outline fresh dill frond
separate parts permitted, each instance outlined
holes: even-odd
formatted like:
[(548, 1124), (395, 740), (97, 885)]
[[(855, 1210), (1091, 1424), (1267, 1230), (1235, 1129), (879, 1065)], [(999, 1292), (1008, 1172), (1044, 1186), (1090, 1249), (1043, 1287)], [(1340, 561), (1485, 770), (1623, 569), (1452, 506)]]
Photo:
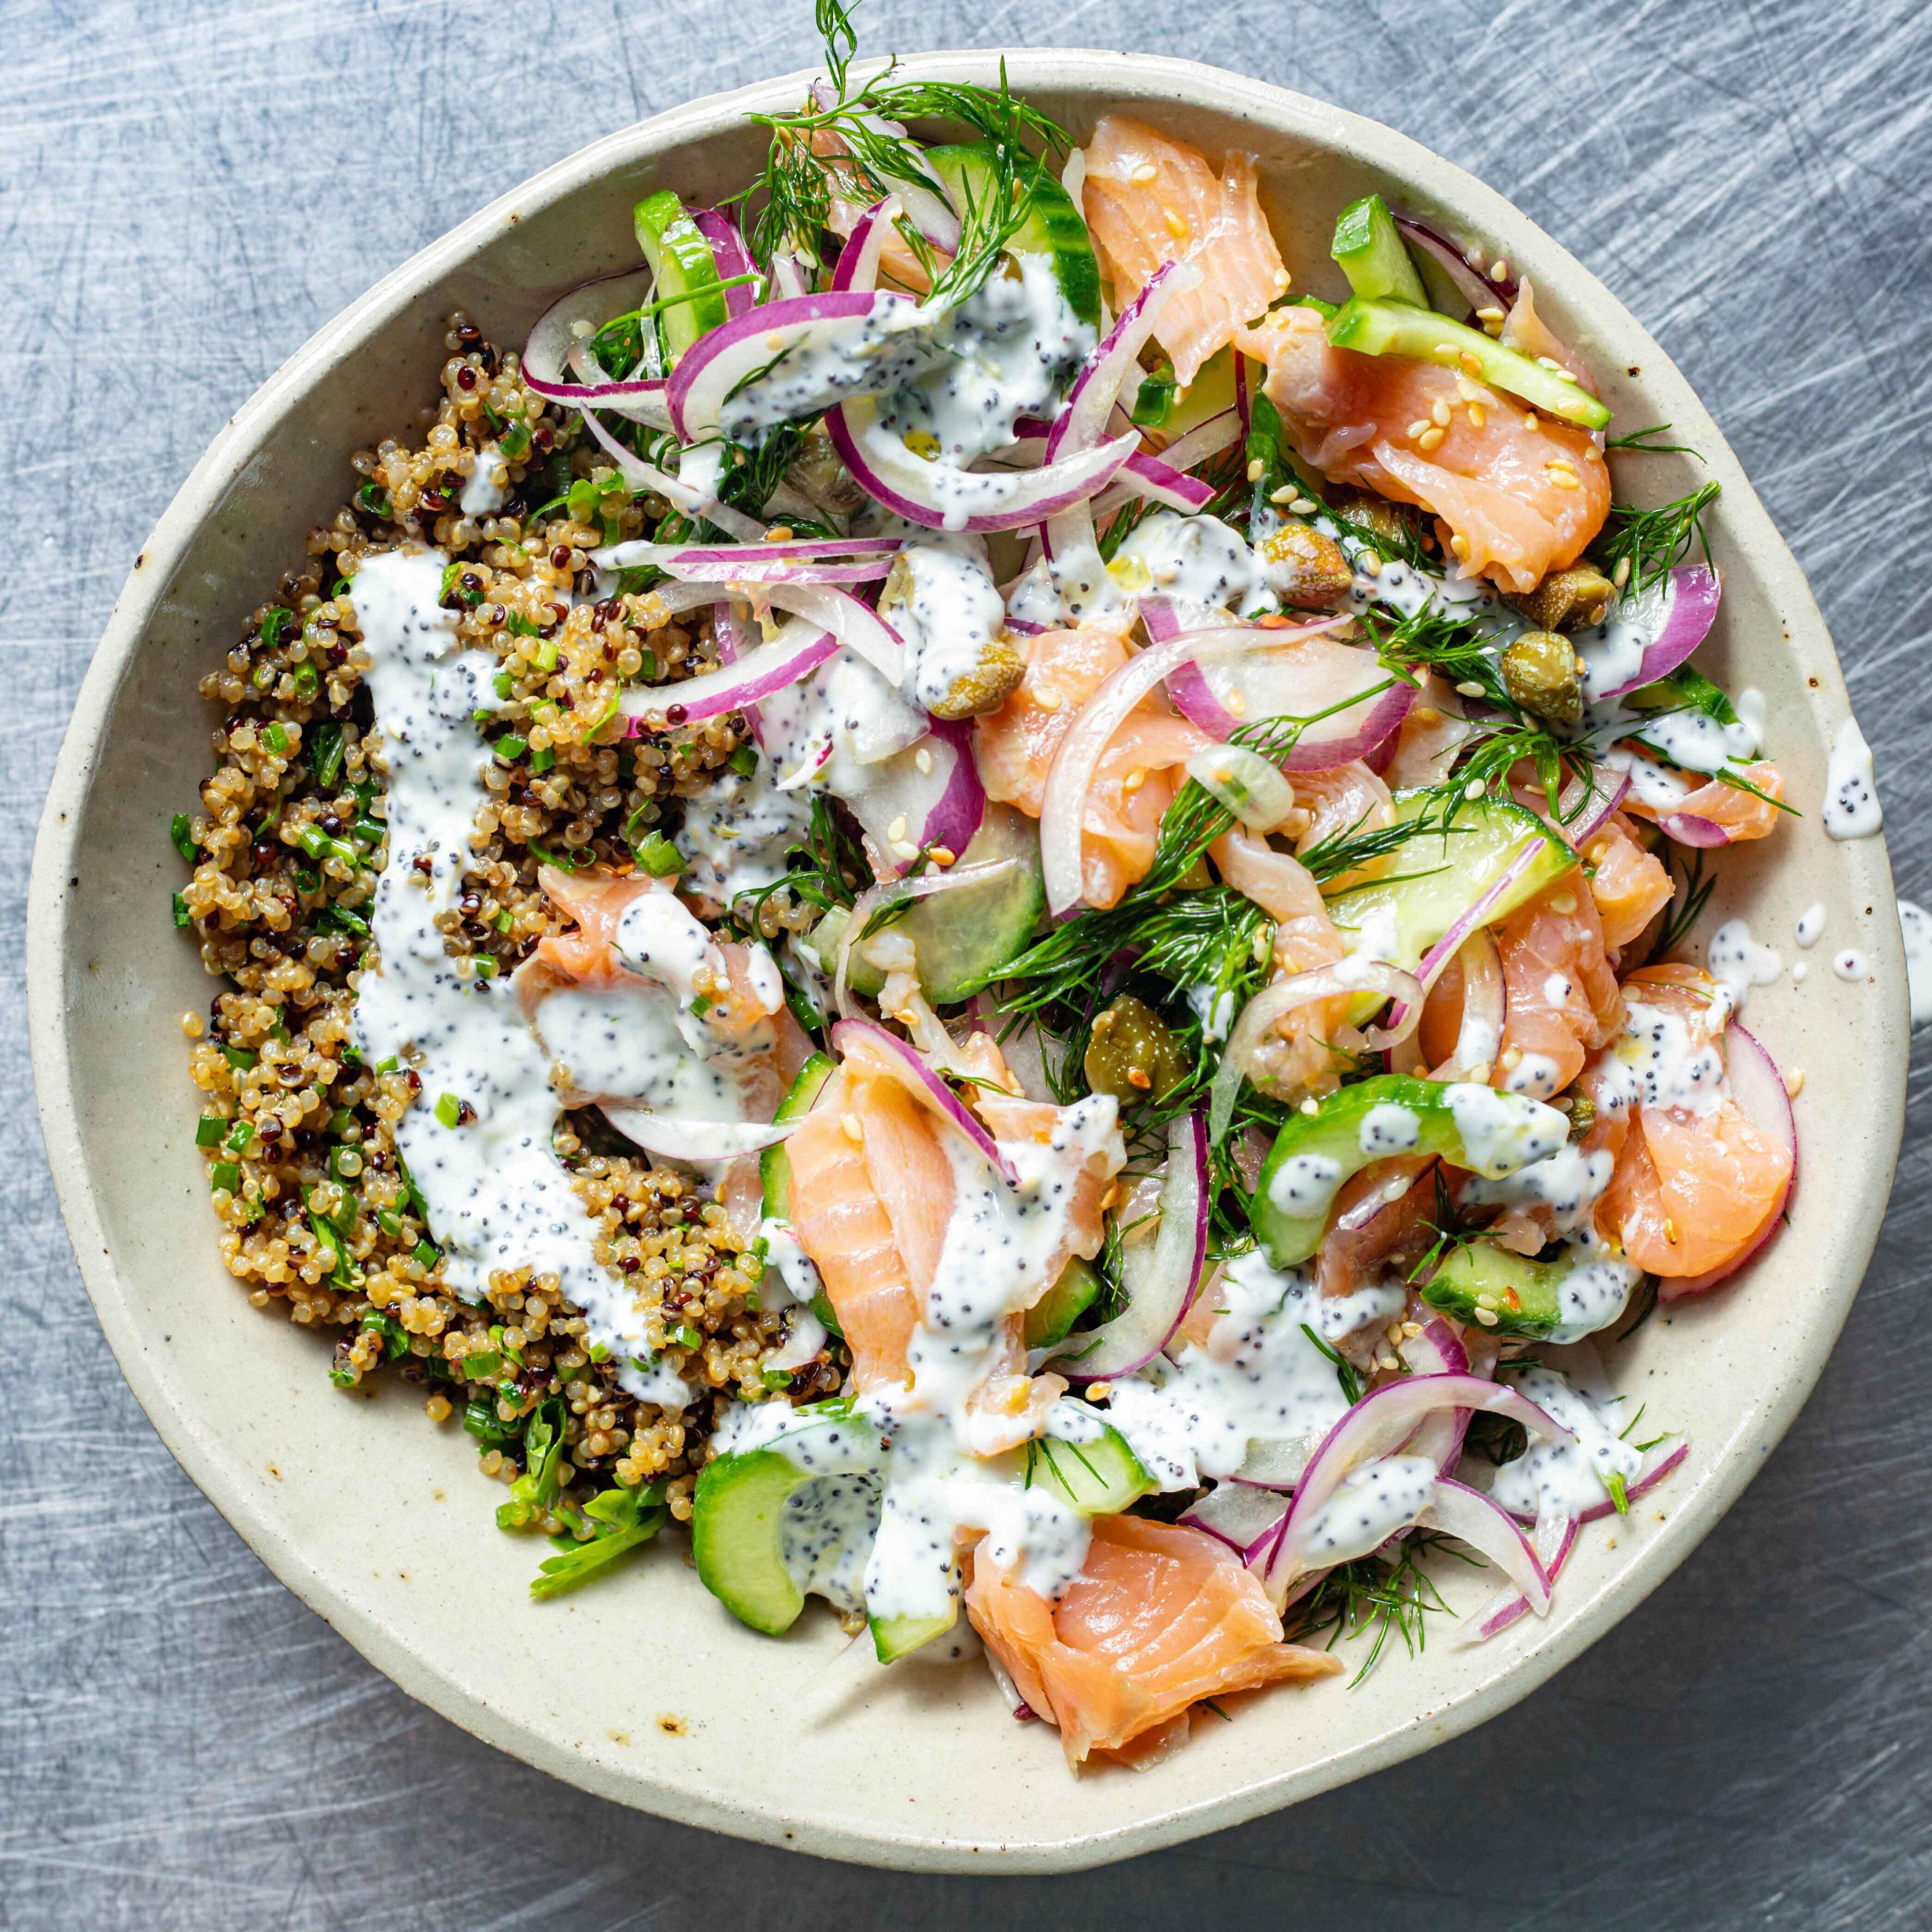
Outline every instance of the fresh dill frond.
[(1312, 1592), (1294, 1607), (1292, 1626), (1283, 1633), (1288, 1640), (1304, 1642), (1327, 1632), (1328, 1648), (1373, 1630), (1374, 1642), (1349, 1686), (1358, 1686), (1378, 1661), (1391, 1630), (1399, 1635), (1412, 1656), (1426, 1648), (1426, 1619), (1430, 1613), (1452, 1611), (1422, 1566), (1423, 1558), (1439, 1550), (1478, 1568), (1486, 1567), (1479, 1559), (1435, 1532), (1419, 1530), (1402, 1540), (1392, 1562), (1376, 1555), (1338, 1566), (1327, 1573)]
[(1466, 802), (1461, 783), (1453, 781), (1434, 788), (1431, 798), (1413, 816), (1395, 820), (1385, 826), (1364, 829), (1365, 820), (1316, 842), (1299, 855), (1300, 862), (1320, 886), (1390, 856), (1419, 836), (1459, 831), (1453, 822), (1458, 808)]
[(823, 793), (812, 794), (809, 820), (802, 838), (787, 848), (784, 856), (800, 862), (772, 884), (741, 894), (733, 906), (734, 917), (755, 937), (759, 919), (768, 900), (781, 893), (824, 911), (853, 907), (858, 894), (872, 883), (872, 869), (859, 838), (843, 823), (833, 802)]
[(1431, 603), (1392, 623), (1378, 612), (1364, 613), (1361, 620), (1384, 666), (1410, 684), (1419, 684), (1418, 673), (1433, 671), (1453, 686), (1474, 685), (1480, 688), (1461, 694), (1478, 697), (1514, 718), (1522, 715), (1502, 676), (1498, 652), (1486, 626)]
[[(992, 181), (982, 189), (968, 185), (962, 192), (960, 246), (944, 266), (917, 226), (902, 217), (897, 230), (932, 282), (933, 298), (957, 303), (976, 291), (998, 267), (1004, 248), (1033, 212), (1030, 139), (1054, 158), (1070, 152), (1071, 142), (1056, 123), (1011, 94), (1003, 66), (997, 91), (963, 82), (899, 79), (896, 61), (856, 84), (849, 68), (857, 45), (851, 8), (837, 0), (818, 0), (814, 16), (824, 42), (829, 87), (795, 112), (751, 116), (772, 134), (764, 172), (740, 200), (763, 197), (747, 238), (754, 258), (768, 270), (775, 256), (790, 250), (816, 262), (834, 196), (868, 206), (899, 187), (914, 186), (950, 200), (904, 124), (916, 120), (947, 120), (968, 128), (992, 148)], [(829, 134), (840, 152), (814, 153), (813, 136)]]
[(1650, 425), (1623, 436), (1606, 440), (1605, 450), (1617, 450), (1634, 453), (1683, 453), (1702, 461), (1700, 454), (1692, 446), (1652, 440), (1670, 434), (1673, 426), (1668, 423)]
[(1721, 484), (1712, 479), (1686, 496), (1654, 508), (1643, 511), (1626, 504), (1612, 503), (1600, 533), (1589, 548), (1590, 559), (1615, 582), (1618, 565), (1628, 566), (1622, 586), (1628, 596), (1655, 585), (1696, 543), (1708, 562), (1711, 552), (1702, 518), (1721, 494)]
[(1674, 872), (1678, 864), (1684, 867), (1679, 896), (1673, 897), (1657, 938), (1646, 957), (1646, 964), (1663, 959), (1684, 942), (1705, 910), (1718, 882), (1716, 876), (1706, 877), (1706, 856), (1702, 848), (1688, 848), (1688, 858), (1672, 842), (1664, 842), (1662, 856), (1667, 872)]
[(1303, 1333), (1316, 1350), (1328, 1359), (1334, 1368), (1344, 1399), (1352, 1407), (1360, 1400), (1364, 1392), (1360, 1373), (1309, 1324), (1300, 1324)]
[(1431, 1244), (1410, 1270), (1406, 1279), (1412, 1285), (1427, 1282), (1455, 1249), (1470, 1244), (1481, 1231), (1478, 1224), (1466, 1220), (1460, 1214), (1439, 1163), (1432, 1171), (1436, 1210), (1432, 1220), (1425, 1224), (1432, 1237)]

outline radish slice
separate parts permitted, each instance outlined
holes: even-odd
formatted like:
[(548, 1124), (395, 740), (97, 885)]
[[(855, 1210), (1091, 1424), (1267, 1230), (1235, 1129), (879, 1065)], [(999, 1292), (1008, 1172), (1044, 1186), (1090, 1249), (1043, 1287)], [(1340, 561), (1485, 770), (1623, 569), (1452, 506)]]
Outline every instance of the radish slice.
[(610, 1124), (636, 1144), (655, 1154), (692, 1162), (722, 1160), (757, 1152), (781, 1142), (803, 1123), (804, 1116), (788, 1121), (765, 1124), (721, 1122), (661, 1112), (643, 1108), (606, 1103), (599, 1109)]
[[(1050, 909), (1056, 916), (1072, 908), (1082, 897), (1081, 831), (1084, 802), (1106, 746), (1143, 697), (1180, 666), (1202, 655), (1216, 656), (1246, 646), (1255, 633), (1232, 628), (1178, 636), (1135, 656), (1108, 676), (1082, 708), (1056, 752), (1043, 792), (1040, 825), (1042, 864)], [(1309, 626), (1298, 632), (1266, 633), (1270, 638), (1308, 637), (1330, 626)]]
[(1376, 1389), (1354, 1406), (1331, 1430), (1307, 1466), (1289, 1510), (1262, 1556), (1250, 1559), (1250, 1568), (1261, 1574), (1278, 1610), (1312, 1586), (1316, 1570), (1305, 1562), (1302, 1540), (1322, 1508), (1349, 1473), (1364, 1463), (1400, 1450), (1426, 1415), (1441, 1408), (1481, 1409), (1519, 1422), (1538, 1439), (1574, 1441), (1570, 1432), (1513, 1388), (1490, 1383), (1470, 1375), (1445, 1374), (1411, 1376)]
[(1128, 1303), (1123, 1312), (1084, 1338), (1078, 1352), (1058, 1362), (1057, 1370), (1076, 1384), (1130, 1373), (1154, 1359), (1172, 1340), (1195, 1299), (1204, 1272), (1212, 1196), (1208, 1166), (1208, 1142), (1204, 1116), (1197, 1112), (1174, 1120), (1168, 1126), (1167, 1174), (1159, 1200), (1160, 1225), (1154, 1241), (1135, 1243), (1126, 1250), (1122, 1284)]
[(1436, 1484), (1431, 1494), (1428, 1514), (1433, 1528), (1470, 1546), (1502, 1570), (1516, 1586), (1527, 1607), (1540, 1617), (1547, 1614), (1550, 1600), (1550, 1580), (1532, 1544), (1514, 1520), (1490, 1497), (1451, 1479), (1442, 1478)]
[(1405, 1019), (1396, 1033), (1365, 1035), (1371, 1051), (1382, 1051), (1396, 1043), (1418, 1026), (1425, 995), (1416, 978), (1392, 964), (1359, 957), (1351, 958), (1274, 981), (1251, 998), (1243, 1008), (1225, 1049), (1209, 1094), (1209, 1132), (1217, 1142), (1228, 1129), (1243, 1082), (1249, 1076), (1256, 1051), (1281, 1018), (1296, 1008), (1318, 1000), (1376, 993), (1394, 1000)]
[(741, 710), (802, 679), (837, 652), (839, 640), (806, 620), (794, 620), (772, 642), (759, 646), (713, 671), (674, 686), (629, 687), (621, 700), (625, 736), (643, 735), (646, 712), (681, 707), (686, 722), (695, 722)]
[(1479, 271), (1447, 234), (1417, 217), (1396, 212), (1394, 221), (1404, 240), (1425, 250), (1438, 262), (1474, 311), (1492, 306), (1507, 310), (1514, 304), (1520, 286), (1515, 276), (1506, 274), (1500, 281)]
[(1617, 685), (1600, 691), (1586, 687), (1586, 697), (1590, 702), (1613, 698), (1654, 682), (1681, 666), (1706, 639), (1718, 609), (1721, 592), (1720, 578), (1714, 568), (1697, 566), (1674, 568), (1662, 584), (1623, 603), (1610, 621), (1642, 621), (1655, 626), (1650, 642), (1645, 647), (1639, 672)]
[(916, 745), (867, 768), (866, 786), (846, 802), (895, 875), (901, 877), (915, 860), (903, 858), (896, 847), (906, 844), (923, 851), (940, 847), (956, 858), (964, 853), (984, 818), (986, 802), (974, 758), (970, 722), (934, 719), (929, 735)]
[[(694, 443), (718, 431), (742, 442), (772, 422), (817, 413), (844, 398), (876, 389), (888, 391), (934, 364), (938, 356), (920, 304), (908, 296), (855, 290), (834, 290), (760, 305), (707, 332), (687, 352), (670, 379), (665, 394), (672, 426), (682, 443)], [(785, 375), (787, 364), (802, 364), (809, 356), (820, 359), (817, 380)]]
[[(666, 382), (662, 377), (615, 380), (601, 376), (584, 348), (590, 336), (577, 333), (580, 324), (592, 333), (614, 318), (647, 303), (655, 289), (655, 273), (648, 269), (626, 269), (593, 279), (571, 290), (543, 313), (527, 338), (521, 363), (525, 386), (547, 400), (574, 408), (591, 404), (661, 430), (671, 426), (665, 398)], [(586, 380), (568, 380), (566, 370), (575, 368)]]
[(923, 1105), (970, 1140), (989, 1164), (1010, 1184), (1017, 1184), (1017, 1172), (987, 1129), (910, 1044), (874, 1022), (862, 1018), (845, 1018), (836, 1023), (832, 1031), (832, 1045), (843, 1055), (861, 1040), (885, 1061), (896, 1076)]
[(1244, 1556), (1250, 1547), (1276, 1528), (1287, 1507), (1286, 1498), (1274, 1491), (1238, 1478), (1216, 1484), (1183, 1513), (1179, 1520), (1213, 1535)]
[(1786, 1182), (1756, 1236), (1730, 1261), (1700, 1275), (1660, 1280), (1658, 1294), (1663, 1300), (1676, 1300), (1702, 1292), (1742, 1269), (1772, 1239), (1781, 1226), (1796, 1178), (1798, 1154), (1794, 1114), (1784, 1080), (1772, 1056), (1750, 1034), (1734, 1022), (1726, 1028), (1724, 1038), (1726, 1076), (1732, 1097), (1751, 1125), (1786, 1151), (1790, 1165)]
[(1176, 709), (1208, 734), (1225, 740), (1244, 724), (1282, 716), (1310, 719), (1282, 766), (1288, 772), (1323, 770), (1370, 757), (1391, 738), (1414, 703), (1414, 687), (1390, 676), (1372, 652), (1316, 638), (1311, 630), (1228, 626), (1246, 640), (1247, 652), (1238, 660), (1182, 666), (1168, 681)]
[[(691, 219), (710, 244), (720, 281), (730, 282), (756, 272), (755, 266), (735, 221), (719, 209), (706, 207), (692, 211)], [(755, 304), (758, 290), (752, 284), (742, 282), (724, 290), (728, 317), (740, 316)]]

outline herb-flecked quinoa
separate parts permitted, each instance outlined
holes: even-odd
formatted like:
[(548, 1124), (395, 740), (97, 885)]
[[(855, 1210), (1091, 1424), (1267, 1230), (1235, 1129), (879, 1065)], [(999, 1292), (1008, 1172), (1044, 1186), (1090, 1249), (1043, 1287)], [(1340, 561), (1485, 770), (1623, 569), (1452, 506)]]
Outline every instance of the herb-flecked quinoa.
[[(176, 819), (173, 836), (194, 871), (176, 899), (176, 922), (196, 932), (206, 970), (225, 982), (202, 1016), (184, 1015), (224, 1260), (254, 1304), (333, 1337), (331, 1376), (345, 1388), (384, 1372), (424, 1387), (426, 1415), (476, 1437), (483, 1472), (513, 1486), (499, 1520), (621, 1554), (608, 1530), (628, 1505), (686, 1520), (717, 1398), (832, 1393), (846, 1360), (836, 1342), (800, 1370), (770, 1370), (784, 1323), (758, 1304), (761, 1264), (686, 1178), (649, 1164), (587, 1110), (568, 1115), (553, 1143), (596, 1222), (596, 1259), (623, 1275), (648, 1311), (650, 1343), (700, 1394), (682, 1414), (633, 1398), (586, 1349), (584, 1320), (550, 1275), (496, 1272), (484, 1306), (456, 1298), (394, 1148), (394, 1124), (425, 1098), (410, 1068), (362, 1065), (350, 1042), (354, 991), (368, 940), (366, 910), (387, 854), (382, 774), (368, 752), (352, 584), (363, 559), (404, 544), (433, 544), (452, 561), (445, 596), (464, 643), (495, 653), (509, 693), (458, 912), (440, 918), (446, 952), (475, 974), (507, 974), (563, 921), (536, 883), (540, 864), (632, 869), (634, 853), (740, 750), (731, 717), (682, 725), (669, 687), (717, 665), (708, 616), (669, 620), (650, 592), (571, 604), (590, 549), (654, 527), (670, 506), (636, 500), (580, 432), (524, 387), (518, 356), (497, 350), (460, 310), (448, 316), (439, 406), (422, 412), (418, 443), (387, 440), (351, 459), (361, 486), (330, 523), (310, 531), (306, 566), (287, 576), (200, 691), (221, 713), (197, 812)], [(591, 742), (622, 683), (667, 686), (662, 728), (617, 746)], [(466, 514), (460, 500), (486, 444), (508, 453), (506, 502), (492, 514)], [(546, 1565), (554, 1588), (591, 1566)], [(592, 1498), (611, 1488), (625, 1493), (586, 1516)]]

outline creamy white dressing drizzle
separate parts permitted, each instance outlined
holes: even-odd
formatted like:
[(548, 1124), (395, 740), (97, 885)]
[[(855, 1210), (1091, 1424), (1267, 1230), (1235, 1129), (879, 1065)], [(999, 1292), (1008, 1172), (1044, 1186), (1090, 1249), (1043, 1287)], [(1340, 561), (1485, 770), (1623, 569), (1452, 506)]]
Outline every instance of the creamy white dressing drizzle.
[(1756, 942), (1744, 918), (1734, 918), (1723, 923), (1711, 936), (1707, 949), (1707, 970), (1729, 990), (1736, 1010), (1742, 1011), (1750, 989), (1775, 982), (1784, 970), (1781, 955), (1774, 948)]
[(1278, 610), (1280, 601), (1268, 579), (1268, 568), (1240, 534), (1224, 522), (1208, 514), (1181, 515), (1171, 510), (1159, 510), (1137, 525), (1122, 543), (1111, 567), (1111, 574), (1124, 590), (1167, 596), (1184, 623), (1196, 626), (1232, 616), (1246, 618)]
[(1368, 1554), (1396, 1534), (1417, 1523), (1426, 1510), (1438, 1474), (1437, 1462), (1430, 1456), (1396, 1454), (1370, 1460), (1349, 1472), (1311, 1520), (1303, 1536), (1303, 1560), (1309, 1568), (1323, 1568)]
[(1847, 717), (1834, 740), (1829, 758), (1822, 822), (1828, 836), (1845, 841), (1875, 836), (1882, 830), (1883, 820), (1874, 778), (1871, 754), (1855, 718)]
[(1908, 978), (1911, 1022), (1914, 1028), (1932, 1023), (1932, 916), (1914, 902), (1899, 901), (1899, 910)]
[(787, 791), (817, 782), (840, 797), (856, 798), (868, 783), (867, 769), (917, 743), (928, 731), (928, 719), (910, 706), (874, 667), (844, 646), (807, 676), (759, 702), (764, 752), (776, 775), (773, 783)]
[(1165, 1490), (1180, 1490), (1240, 1473), (1259, 1444), (1265, 1446), (1268, 1480), (1290, 1481), (1347, 1408), (1333, 1359), (1311, 1340), (1309, 1330), (1331, 1346), (1365, 1328), (1384, 1326), (1401, 1313), (1406, 1298), (1400, 1284), (1366, 1287), (1345, 1297), (1322, 1296), (1306, 1272), (1275, 1270), (1258, 1250), (1232, 1260), (1202, 1292), (1220, 1311), (1203, 1346), (1187, 1342), (1112, 1385), (1108, 1418)]
[[(1720, 1051), (1714, 1042), (1700, 1046), (1694, 1041), (1685, 1020), (1676, 1011), (1628, 1000), (1627, 1029), (1610, 1049), (1610, 1060), (1625, 1070), (1634, 1081), (1635, 1105), (1676, 1109), (1702, 1116), (1715, 1110), (1721, 1097), (1724, 1067)], [(1728, 1004), (1732, 996), (1721, 984), (1713, 998)]]
[(1808, 950), (1815, 946), (1822, 935), (1827, 917), (1826, 910), (1822, 902), (1814, 902), (1799, 916), (1796, 929), (1796, 944), (1802, 948)]
[(1870, 970), (1870, 962), (1866, 955), (1858, 948), (1846, 948), (1835, 955), (1832, 962), (1833, 972), (1842, 981), (1854, 983), (1868, 978)]
[(1620, 1439), (1610, 1412), (1622, 1406), (1620, 1397), (1601, 1406), (1576, 1388), (1563, 1372), (1539, 1365), (1514, 1378), (1520, 1392), (1572, 1432), (1575, 1441), (1534, 1443), (1523, 1456), (1502, 1466), (1491, 1489), (1492, 1497), (1511, 1514), (1526, 1520), (1562, 1516), (1576, 1518), (1610, 1500), (1610, 1478), (1619, 1477), (1626, 1486), (1634, 1480), (1642, 1467), (1642, 1454), (1634, 1444)]
[(810, 822), (810, 797), (802, 788), (778, 789), (774, 760), (761, 758), (749, 776), (726, 770), (686, 803), (684, 822), (674, 842), (689, 863), (680, 884), (683, 889), (728, 908), (740, 896), (771, 884), (788, 870), (785, 849), (802, 836)]
[(907, 648), (903, 693), (912, 706), (928, 712), (940, 708), (984, 665), (989, 647), (1005, 628), (1006, 606), (994, 584), (982, 538), (968, 533), (922, 532), (922, 540), (903, 546), (879, 604), (880, 614), (898, 632)]
[[(645, 1310), (620, 1280), (596, 1262), (593, 1222), (550, 1145), (560, 1102), (549, 1078), (550, 1062), (508, 981), (468, 978), (446, 952), (434, 918), (454, 906), (468, 866), (487, 752), (476, 730), (476, 713), (496, 710), (492, 655), (459, 648), (454, 615), (439, 608), (443, 556), (422, 550), (365, 558), (351, 584), (388, 792), (388, 856), (370, 913), (377, 960), (357, 976), (353, 1040), (368, 1064), (399, 1058), (420, 1076), (422, 1095), (395, 1126), (396, 1145), (424, 1201), (452, 1292), (472, 1303), (484, 1300), (493, 1273), (520, 1268), (556, 1275), (561, 1290), (585, 1312), (590, 1341), (616, 1358), (627, 1389), (670, 1408), (684, 1407), (690, 1394), (679, 1377), (628, 1366), (646, 1352)], [(436, 1118), (436, 1103), (446, 1094), (473, 1111), (473, 1121), (452, 1129)]]
[(501, 509), (508, 499), (508, 462), (496, 444), (486, 445), (477, 452), (473, 470), (465, 482), (458, 500), (458, 508), (466, 517), (491, 516)]

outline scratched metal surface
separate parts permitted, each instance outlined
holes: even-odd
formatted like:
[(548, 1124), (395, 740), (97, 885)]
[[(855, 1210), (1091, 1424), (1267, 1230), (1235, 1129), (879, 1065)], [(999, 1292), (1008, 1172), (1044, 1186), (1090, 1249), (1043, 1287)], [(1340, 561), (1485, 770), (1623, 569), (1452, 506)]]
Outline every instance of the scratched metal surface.
[[(1932, 1474), (1932, 1355), (1922, 1345), (1932, 1113), (1922, 1048), (1900, 1182), (1880, 1252), (1843, 1342), (1802, 1421), (1726, 1522), (1640, 1612), (1526, 1706), (1434, 1754), (1281, 1816), (1108, 1871), (1066, 1880), (928, 1880), (853, 1870), (715, 1839), (601, 1803), (496, 1754), (402, 1696), (272, 1579), (176, 1468), (124, 1388), (80, 1288), (34, 1128), (19, 1000), (20, 900), (40, 797), (76, 686), (140, 538), (225, 416), (316, 326), (422, 243), (528, 173), (618, 124), (813, 57), (803, 0), (618, 4), (572, 0), (0, 0), (0, 497), (11, 537), (0, 575), (0, 1251), (9, 1372), (0, 1434), (0, 1927), (656, 1928), (697, 1922), (721, 1895), (782, 1926), (1175, 1924), (1288, 1912), (1311, 1932), (1382, 1911), (1462, 1928), (1874, 1928), (1932, 1924), (1932, 1651), (1923, 1498)], [(1902, 890), (1932, 898), (1924, 776), (1932, 580), (1908, 564), (1929, 488), (1932, 19), (1918, 0), (1672, 0), (1618, 6), (1567, 0), (1150, 0), (1104, 10), (1076, 0), (876, 0), (869, 45), (1127, 43), (1237, 67), (1387, 120), (1488, 178), (1616, 286), (1700, 387), (1812, 578), (1876, 754)]]

